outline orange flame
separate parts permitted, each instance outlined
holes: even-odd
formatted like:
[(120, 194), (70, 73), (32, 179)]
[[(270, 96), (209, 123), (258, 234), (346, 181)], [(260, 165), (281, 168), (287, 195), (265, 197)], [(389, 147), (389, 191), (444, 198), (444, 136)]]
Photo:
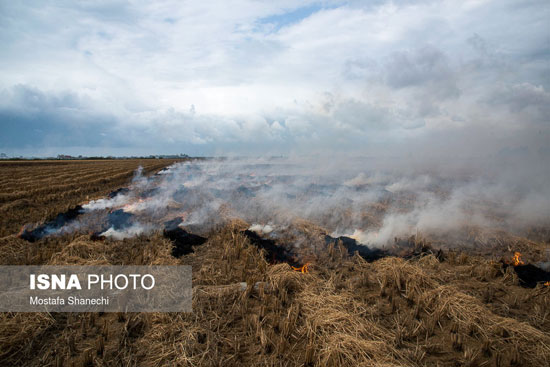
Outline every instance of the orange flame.
[(25, 231), (27, 226), (25, 225), (23, 225), (17, 235), (17, 237), (21, 237)]
[(523, 265), (524, 265), (524, 263), (521, 259), (521, 253), (519, 252), (515, 252), (513, 258), (512, 257), (512, 262), (514, 266)]
[(297, 271), (302, 273), (306, 273), (310, 272), (308, 270), (309, 263), (306, 263), (306, 264), (300, 267), (296, 267), (292, 266), (290, 267), (295, 271)]
[(550, 281), (546, 281), (548, 282), (544, 283), (544, 286), (550, 287)]

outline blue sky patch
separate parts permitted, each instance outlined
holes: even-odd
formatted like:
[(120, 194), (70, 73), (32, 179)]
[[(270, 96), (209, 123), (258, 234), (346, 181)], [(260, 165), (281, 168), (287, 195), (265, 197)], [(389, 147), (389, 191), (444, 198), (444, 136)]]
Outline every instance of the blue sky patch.
[(259, 19), (259, 24), (272, 24), (274, 28), (273, 27), (273, 32), (276, 32), (282, 28), (299, 22), (302, 20), (323, 9), (326, 8), (319, 4), (315, 4), (309, 6), (303, 7), (290, 11), (280, 14), (278, 14), (263, 18)]

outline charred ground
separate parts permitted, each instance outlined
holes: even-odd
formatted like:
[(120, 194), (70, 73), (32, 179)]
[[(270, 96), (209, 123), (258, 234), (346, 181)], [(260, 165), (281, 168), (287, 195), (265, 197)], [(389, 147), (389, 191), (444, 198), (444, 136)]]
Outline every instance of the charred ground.
[[(125, 240), (97, 239), (91, 233), (47, 237), (30, 242), (15, 235), (24, 223), (54, 221), (59, 214), (87, 200), (103, 196), (127, 184), (139, 163), (151, 174), (172, 162), (165, 161), (104, 161), (100, 162), (49, 163), (1, 166), (2, 236), (0, 240), (0, 264), (23, 264), (187, 264), (193, 266), (193, 313), (145, 314), (82, 314), (0, 313), (0, 359), (3, 365), (60, 366), (269, 365), (458, 366), (542, 366), (550, 363), (550, 287), (522, 288), (514, 267), (474, 250), (446, 250), (443, 257), (435, 251), (418, 251), (407, 259), (378, 253), (367, 261), (358, 254), (350, 256), (355, 244), (320, 236), (325, 251), (318, 253), (307, 274), (296, 272), (286, 263), (274, 264), (266, 253), (275, 243), (262, 243), (247, 231), (250, 223), (234, 221), (216, 229), (185, 253), (173, 253), (178, 232), (171, 237), (162, 231)], [(471, 243), (482, 242), (495, 243), (495, 247), (521, 251), (526, 262), (540, 261), (548, 242), (495, 233), (471, 233)], [(397, 240), (417, 249), (434, 248), (444, 240), (415, 237)], [(315, 226), (304, 223), (308, 231), (315, 232)], [(166, 231), (179, 229), (166, 225)], [(242, 281), (249, 285), (243, 290)]]
[(141, 165), (147, 173), (159, 170), (175, 162), (175, 160), (145, 159), (141, 160), (119, 160), (45, 161), (0, 161), (0, 171), (2, 175), (0, 179), (0, 238), (18, 232), (23, 225), (35, 222), (42, 222), (55, 219), (58, 214), (66, 211), (92, 198), (104, 196), (126, 184), (133, 175), (135, 170)]

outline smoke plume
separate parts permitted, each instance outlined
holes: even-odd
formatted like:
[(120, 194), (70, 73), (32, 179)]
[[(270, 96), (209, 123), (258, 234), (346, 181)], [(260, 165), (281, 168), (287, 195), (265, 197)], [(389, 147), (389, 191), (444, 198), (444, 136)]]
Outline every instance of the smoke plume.
[(122, 239), (162, 229), (165, 223), (178, 218), (179, 226), (194, 233), (206, 234), (231, 220), (239, 219), (251, 224), (250, 230), (261, 236), (275, 237), (298, 221), (305, 221), (320, 227), (333, 236), (348, 236), (369, 247), (384, 247), (399, 238), (416, 234), (459, 237), (470, 228), (496, 228), (521, 233), (533, 226), (542, 225), (550, 218), (549, 190), (541, 183), (547, 172), (521, 168), (526, 176), (521, 177), (514, 174), (521, 167), (513, 166), (485, 171), (483, 164), (465, 170), (448, 167), (437, 171), (428, 166), (420, 168), (404, 162), (390, 159), (354, 158), (279, 158), (246, 158), (195, 160), (175, 164), (151, 177), (144, 177), (139, 169), (130, 186), (124, 190), (119, 190), (108, 198), (104, 198), (82, 205), (83, 214), (56, 232), (79, 231), (92, 232), (101, 228), (101, 236)]

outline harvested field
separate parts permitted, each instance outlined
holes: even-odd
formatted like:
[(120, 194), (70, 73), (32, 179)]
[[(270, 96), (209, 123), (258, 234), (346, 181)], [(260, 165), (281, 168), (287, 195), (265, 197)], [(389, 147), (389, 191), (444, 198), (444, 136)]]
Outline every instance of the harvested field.
[[(245, 233), (252, 223), (236, 219), (226, 220), (208, 230), (207, 241), (181, 257), (172, 257), (172, 242), (159, 230), (120, 240), (109, 238), (94, 240), (90, 234), (78, 232), (47, 236), (31, 243), (14, 235), (22, 224), (49, 219), (70, 207), (99, 197), (119, 187), (127, 186), (138, 163), (150, 174), (171, 162), (153, 161), (75, 162), (39, 166), (2, 166), (7, 178), (1, 183), (4, 207), (10, 205), (9, 194), (20, 195), (30, 204), (2, 223), (4, 236), (0, 239), (0, 264), (70, 264), (87, 265), (110, 264), (184, 264), (193, 266), (193, 313), (51, 313), (1, 313), (0, 318), (0, 359), (3, 365), (49, 366), (236, 366), (244, 365), (285, 366), (545, 366), (550, 364), (550, 287), (539, 284), (532, 288), (521, 287), (514, 268), (482, 252), (460, 247), (445, 248), (441, 257), (436, 251), (415, 252), (407, 259), (388, 255), (369, 263), (357, 254), (351, 256), (340, 241), (310, 255), (309, 273), (296, 272), (286, 263), (273, 264)], [(548, 243), (498, 232), (489, 236), (497, 249), (521, 249), (528, 262), (542, 261)], [(416, 235), (403, 241), (412, 248), (433, 249), (431, 239)], [(323, 229), (305, 220), (294, 225), (315, 237)], [(47, 201), (40, 202), (46, 182), (56, 183)], [(40, 168), (35, 178), (40, 184), (26, 178), (24, 170)], [(486, 232), (466, 235), (473, 241), (487, 241)], [(34, 208), (48, 207), (48, 212), (34, 213)], [(29, 184), (17, 184), (13, 177)]]
[(0, 170), (2, 174), (0, 180), (0, 237), (19, 232), (23, 225), (34, 222), (42, 222), (80, 203), (105, 195), (109, 192), (128, 183), (137, 168), (141, 165), (146, 173), (155, 172), (171, 164), (174, 160), (143, 159), (142, 160), (52, 161), (0, 161)]

